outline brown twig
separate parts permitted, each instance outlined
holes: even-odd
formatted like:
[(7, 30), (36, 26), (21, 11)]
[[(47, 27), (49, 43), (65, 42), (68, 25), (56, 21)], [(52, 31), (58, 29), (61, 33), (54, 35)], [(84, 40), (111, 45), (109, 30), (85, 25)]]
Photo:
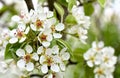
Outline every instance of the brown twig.
[(28, 10), (29, 11), (32, 9), (34, 9), (33, 2), (32, 4), (32, 0), (25, 0), (26, 4), (27, 4)]

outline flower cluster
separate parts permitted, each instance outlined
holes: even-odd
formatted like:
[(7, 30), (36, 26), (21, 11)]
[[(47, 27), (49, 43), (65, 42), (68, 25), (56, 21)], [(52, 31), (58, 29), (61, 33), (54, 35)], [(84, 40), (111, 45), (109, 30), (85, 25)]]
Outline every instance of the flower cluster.
[(20, 69), (30, 71), (34, 70), (35, 67), (39, 67), (37, 68), (41, 70), (40, 71), (45, 74), (51, 72), (49, 73), (53, 73), (51, 74), (61, 72), (65, 71), (65, 62), (69, 60), (70, 56), (70, 55), (67, 51), (66, 53), (67, 49), (65, 48), (64, 47), (61, 51), (57, 45), (56, 45), (51, 48), (46, 48), (42, 46), (38, 47), (37, 51), (35, 53), (34, 51), (32, 47), (33, 46), (27, 45), (26, 44), (25, 48), (21, 49), (23, 48), (19, 48), (16, 52), (16, 54), (19, 58), (18, 62), (17, 60), (17, 65)]
[(60, 24), (54, 16), (52, 11), (44, 12), (44, 10), (41, 6), (37, 7), (40, 9), (30, 10), (30, 12), (28, 13), (23, 13), (23, 12), (19, 15), (21, 16), (19, 16), (16, 15), (12, 17), (12, 20), (16, 22), (17, 22), (18, 26), (17, 28), (12, 30), (11, 33), (11, 39), (8, 41), (13, 44), (14, 43), (18, 42), (19, 40), (19, 44), (20, 43), (24, 42), (27, 38), (27, 36), (30, 30), (32, 30), (32, 31), (36, 36), (41, 44), (45, 47), (49, 47), (50, 46), (50, 42), (55, 38), (61, 38), (62, 36), (63, 35), (59, 33), (63, 30), (64, 30), (64, 25), (61, 21)]
[(85, 16), (84, 12), (83, 11), (83, 7), (81, 7), (73, 6), (72, 10), (72, 14), (74, 17), (77, 23), (78, 24), (72, 27), (71, 28), (69, 32), (72, 34), (78, 34), (76, 35), (80, 38), (79, 39), (82, 43), (86, 43), (86, 39), (88, 38), (87, 35), (88, 31), (87, 30), (89, 29), (90, 23), (90, 17), (89, 16)]
[(29, 13), (25, 13), (23, 12), (18, 16), (16, 15), (12, 17), (12, 20), (17, 23), (17, 27), (11, 31), (10, 32), (10, 36), (9, 43), (12, 45), (17, 44), (21, 46), (17, 48), (16, 47), (15, 54), (18, 58), (17, 65), (21, 70), (21, 71), (25, 71), (30, 72), (34, 71), (34, 69), (37, 69), (42, 72), (42, 76), (44, 74), (46, 74), (44, 77), (54, 78), (55, 76), (56, 75), (61, 72), (64, 72), (66, 68), (66, 64), (70, 57), (70, 55), (68, 51), (67, 53), (67, 48), (58, 46), (57, 44), (51, 45), (53, 44), (51, 44), (53, 40), (56, 40), (62, 37), (62, 36), (61, 32), (63, 31), (65, 27), (63, 23), (58, 21), (54, 15), (52, 11), (45, 12), (44, 9), (40, 6), (39, 5), (38, 9), (30, 10), (30, 12)]
[(114, 49), (111, 47), (104, 47), (104, 43), (102, 41), (100, 42), (96, 43), (98, 42), (93, 42), (92, 44), (92, 48), (91, 48), (84, 54), (84, 58), (87, 62), (87, 65), (90, 67), (95, 67), (94, 71), (95, 75), (95, 78), (113, 78), (112, 74), (114, 71), (114, 67), (115, 69), (114, 65), (115, 65), (117, 61), (117, 57), (115, 56), (114, 55)]

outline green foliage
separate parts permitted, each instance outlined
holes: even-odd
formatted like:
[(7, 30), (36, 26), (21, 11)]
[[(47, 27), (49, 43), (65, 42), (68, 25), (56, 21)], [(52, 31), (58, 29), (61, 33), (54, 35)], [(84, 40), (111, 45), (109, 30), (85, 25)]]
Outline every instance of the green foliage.
[(98, 2), (102, 8), (103, 6), (104, 8), (106, 0), (98, 0)]
[(65, 41), (61, 39), (57, 39), (58, 45), (60, 43), (61, 44), (68, 49), (69, 52), (72, 53), (72, 50), (69, 44)]
[(77, 22), (75, 18), (72, 14), (70, 14), (66, 17), (65, 22), (67, 25), (73, 25), (77, 24)]
[(85, 15), (89, 16), (93, 14), (94, 10), (94, 8), (92, 4), (93, 3), (85, 3), (84, 5), (84, 9)]
[(63, 8), (59, 3), (55, 2), (54, 4), (55, 8), (61, 17), (63, 17), (64, 13), (64, 9)]
[(69, 0), (68, 7), (68, 11), (71, 12), (72, 7), (76, 4), (76, 0)]

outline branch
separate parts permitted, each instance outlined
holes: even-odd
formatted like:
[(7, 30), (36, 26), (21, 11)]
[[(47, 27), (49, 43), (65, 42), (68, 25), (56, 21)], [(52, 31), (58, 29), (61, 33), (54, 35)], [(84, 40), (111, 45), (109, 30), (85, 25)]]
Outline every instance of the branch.
[(26, 4), (27, 4), (28, 10), (29, 11), (32, 9), (34, 9), (33, 2), (32, 4), (32, 0), (25, 0)]

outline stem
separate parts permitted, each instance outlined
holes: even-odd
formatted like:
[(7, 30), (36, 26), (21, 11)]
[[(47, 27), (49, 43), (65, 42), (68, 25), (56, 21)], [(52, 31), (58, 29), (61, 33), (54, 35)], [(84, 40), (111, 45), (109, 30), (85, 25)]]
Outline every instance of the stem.
[(29, 11), (32, 9), (34, 9), (33, 2), (32, 4), (32, 0), (25, 0), (26, 4), (27, 4), (28, 10)]

